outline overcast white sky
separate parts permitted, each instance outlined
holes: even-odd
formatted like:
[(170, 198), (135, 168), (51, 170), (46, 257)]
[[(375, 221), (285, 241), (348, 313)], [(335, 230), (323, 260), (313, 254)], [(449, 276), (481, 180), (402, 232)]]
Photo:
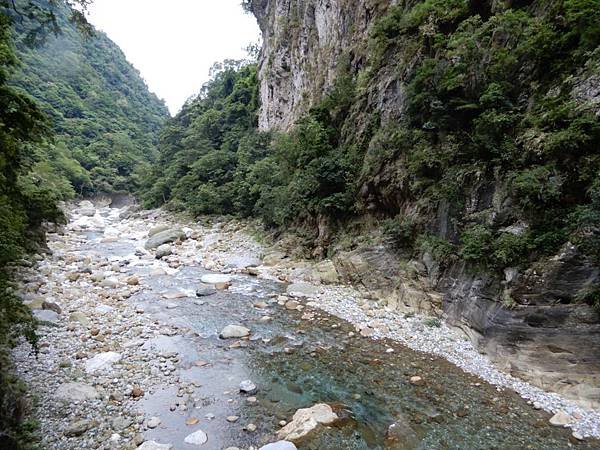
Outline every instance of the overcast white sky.
[(243, 11), (240, 0), (96, 0), (90, 9), (88, 18), (95, 27), (103, 31), (122, 48), (128, 59), (141, 73), (152, 91), (165, 100), (172, 114), (177, 113), (187, 98), (198, 93), (202, 85), (209, 79), (208, 72), (213, 63), (227, 59), (240, 59), (246, 56), (245, 47), (249, 44), (259, 42), (260, 34), (255, 18)]

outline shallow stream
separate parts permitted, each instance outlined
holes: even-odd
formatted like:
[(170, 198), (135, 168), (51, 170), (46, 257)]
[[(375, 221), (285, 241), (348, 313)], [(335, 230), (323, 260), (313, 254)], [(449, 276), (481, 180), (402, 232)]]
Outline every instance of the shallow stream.
[[(127, 300), (159, 322), (193, 330), (194, 334), (162, 336), (149, 342), (159, 354), (179, 353), (175, 359), (181, 382), (194, 382), (197, 388), (189, 394), (170, 387), (146, 395), (141, 405), (148, 416), (160, 416), (161, 427), (146, 432), (145, 438), (174, 444), (176, 449), (194, 448), (181, 443), (190, 430), (185, 419), (199, 418), (198, 426), (210, 437), (204, 448), (221, 449), (233, 446), (247, 448), (273, 442), (281, 421), (289, 421), (296, 410), (327, 402), (344, 418), (339, 424), (322, 430), (300, 445), (299, 449), (526, 449), (599, 448), (596, 442), (574, 442), (569, 430), (550, 426), (548, 413), (538, 411), (513, 392), (499, 389), (465, 373), (446, 361), (413, 351), (393, 342), (360, 337), (353, 326), (316, 309), (307, 308), (302, 311), (288, 311), (276, 302), (276, 295), (285, 289), (285, 285), (236, 274), (230, 289), (210, 296), (197, 298), (194, 294), (205, 271), (199, 264), (183, 267), (171, 275), (150, 276), (150, 267), (129, 265), (128, 256), (134, 254), (137, 244), (133, 241), (102, 242), (102, 233), (86, 233), (87, 244), (80, 250), (85, 253), (94, 252), (117, 261), (131, 273), (144, 277), (147, 288)], [(228, 324), (240, 324), (252, 329), (250, 340), (220, 340), (218, 332)], [(259, 387), (255, 402), (239, 392), (239, 383), (248, 378)], [(185, 293), (186, 297), (167, 300), (164, 293)], [(388, 428), (395, 423), (396, 439), (389, 439)], [(256, 432), (245, 431), (244, 427), (251, 423), (257, 426)], [(314, 312), (314, 320), (301, 319), (306, 312)], [(233, 424), (224, 419), (228, 416), (240, 416)], [(409, 380), (416, 375), (423, 380), (416, 385)], [(269, 305), (260, 309), (253, 305), (263, 301)], [(269, 322), (260, 319), (265, 316), (273, 317)]]

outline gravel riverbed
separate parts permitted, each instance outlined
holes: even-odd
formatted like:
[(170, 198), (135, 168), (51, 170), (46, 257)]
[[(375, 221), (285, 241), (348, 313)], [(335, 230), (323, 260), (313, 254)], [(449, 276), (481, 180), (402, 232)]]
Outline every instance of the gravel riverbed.
[[(254, 240), (245, 224), (233, 221), (211, 225), (189, 224), (179, 225), (189, 239), (173, 245), (163, 259), (156, 259), (153, 252), (144, 249), (149, 230), (161, 224), (167, 229), (179, 226), (168, 214), (158, 211), (132, 213), (95, 205), (92, 216), (89, 203), (85, 203), (71, 213), (71, 220), (63, 235), (53, 234), (48, 237), (52, 254), (32, 268), (23, 270), (22, 294), (45, 325), (40, 330), (40, 352), (37, 358), (32, 356), (29, 346), (24, 344), (16, 349), (14, 357), (18, 373), (28, 385), (28, 394), (35, 404), (34, 413), (39, 422), (44, 448), (61, 449), (87, 448), (110, 449), (136, 448), (145, 441), (144, 434), (156, 424), (140, 405), (141, 398), (168, 386), (182, 396), (193, 394), (197, 386), (181, 377), (178, 369), (179, 355), (154, 344), (175, 336), (193, 337), (193, 331), (186, 327), (162, 322), (127, 300), (144, 289), (144, 278), (173, 273), (188, 264), (202, 264), (205, 269), (221, 273), (250, 272), (260, 279), (305, 282), (303, 274), (288, 266), (260, 265), (266, 249)], [(286, 299), (301, 295), (309, 308), (319, 308), (353, 324), (358, 334), (370, 339), (391, 338), (415, 350), (443, 357), (464, 370), (496, 386), (498, 390), (512, 389), (531, 402), (531, 407), (565, 415), (565, 425), (572, 428), (574, 439), (600, 438), (600, 412), (581, 408), (558, 395), (545, 392), (496, 369), (485, 356), (478, 353), (464, 336), (442, 323), (429, 325), (428, 318), (416, 315), (408, 317), (368, 300), (350, 285), (301, 285), (298, 292), (290, 291)], [(113, 255), (98, 253), (89, 248), (90, 233), (102, 233), (102, 241), (105, 246), (115, 245)], [(135, 247), (135, 253), (120, 254), (119, 242), (126, 242)], [(164, 292), (165, 301), (176, 301), (178, 293)], [(132, 268), (144, 270), (145, 276), (132, 275)], [(184, 407), (175, 402), (173, 407)]]

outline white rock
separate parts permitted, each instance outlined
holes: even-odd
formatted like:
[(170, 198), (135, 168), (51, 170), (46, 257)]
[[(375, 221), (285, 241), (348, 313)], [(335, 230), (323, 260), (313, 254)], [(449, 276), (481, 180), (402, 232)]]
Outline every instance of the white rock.
[(36, 319), (43, 322), (47, 322), (54, 323), (58, 322), (59, 318), (59, 313), (58, 315), (55, 311), (47, 310), (37, 310), (33, 312), (33, 313)]
[(219, 274), (208, 274), (201, 277), (201, 282), (207, 284), (231, 283), (231, 277), (227, 275)]
[(286, 441), (279, 441), (277, 442), (268, 444), (260, 448), (259, 450), (297, 450), (297, 448), (292, 442)]
[(250, 330), (245, 327), (237, 325), (228, 325), (221, 331), (220, 336), (223, 339), (236, 338), (240, 338), (248, 336), (250, 334)]
[(98, 397), (98, 393), (94, 387), (92, 386), (81, 383), (67, 383), (61, 385), (56, 391), (55, 396), (57, 399), (68, 402), (77, 402), (84, 401), (90, 399), (94, 399)]
[(85, 367), (85, 371), (88, 373), (93, 373), (111, 368), (112, 365), (120, 361), (122, 357), (120, 353), (112, 352), (104, 352), (106, 353), (101, 353), (95, 356), (86, 362)]
[(239, 388), (241, 392), (252, 395), (256, 393), (258, 390), (257, 386), (250, 380), (245, 380), (240, 383), (240, 384)]
[(566, 426), (572, 423), (573, 422), (573, 418), (564, 412), (563, 411), (559, 411), (550, 419), (550, 423), (554, 426)]
[(292, 421), (277, 433), (279, 439), (291, 441), (299, 441), (313, 431), (320, 425), (331, 425), (340, 418), (335, 414), (330, 406), (326, 404), (317, 404), (310, 408), (300, 409), (294, 414)]
[(208, 440), (208, 437), (204, 431), (200, 430), (197, 431), (187, 436), (184, 440), (184, 442), (191, 445), (200, 446), (204, 445)]

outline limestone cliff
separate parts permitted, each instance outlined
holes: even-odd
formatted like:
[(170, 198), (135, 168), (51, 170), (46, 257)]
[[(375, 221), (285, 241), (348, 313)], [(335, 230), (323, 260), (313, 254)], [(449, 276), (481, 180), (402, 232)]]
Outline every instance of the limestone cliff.
[[(370, 28), (377, 18), (381, 17), (395, 1), (377, 0), (260, 0), (252, 3), (253, 11), (257, 18), (263, 34), (263, 47), (260, 62), (261, 95), (262, 105), (259, 121), (260, 129), (290, 129), (296, 120), (313, 105), (317, 103), (332, 86), (336, 77), (343, 65), (350, 65), (352, 72), (356, 73), (366, 66), (368, 55), (367, 40)], [(378, 104), (382, 110), (399, 114), (402, 108), (401, 83), (396, 76), (383, 81), (373, 93), (372, 103)]]
[[(390, 251), (379, 247), (358, 248), (348, 253), (339, 252), (334, 261), (346, 279), (360, 283), (388, 298), (389, 307), (415, 309), (442, 314), (452, 323), (466, 331), (473, 341), (508, 371), (546, 389), (558, 391), (586, 405), (600, 406), (600, 322), (598, 311), (579, 299), (588, 291), (595, 292), (600, 281), (598, 262), (567, 241), (552, 254), (540, 256), (535, 264), (508, 265), (499, 271), (473, 271), (461, 260), (440, 261), (433, 251), (423, 250), (407, 257), (403, 264), (390, 262)], [(383, 28), (384, 39), (395, 42), (383, 53), (372, 47), (371, 35), (378, 22), (391, 12), (398, 23), (419, 1), (361, 0), (253, 0), (249, 6), (257, 18), (263, 34), (263, 47), (260, 59), (260, 91), (262, 102), (259, 121), (262, 130), (289, 130), (300, 117), (321, 101), (342, 73), (354, 77), (359, 90), (342, 132), (347, 143), (365, 135), (375, 119), (378, 130), (404, 122), (409, 97), (407, 86), (415, 76), (415, 68), (425, 60), (434, 61), (441, 53), (434, 40), (457, 29), (443, 10), (418, 27)], [(413, 186), (432, 174), (413, 174), (405, 153), (392, 147), (404, 145), (403, 141), (387, 141), (371, 134), (358, 186), (358, 216), (373, 218), (418, 215), (421, 225), (428, 233), (458, 244), (466, 223), (473, 221), (488, 227), (503, 240), (517, 239), (528, 232), (528, 221), (518, 209), (511, 176), (505, 169), (474, 170), (457, 184), (464, 204), (439, 196), (425, 206)], [(600, 66), (597, 50), (584, 66), (569, 68), (551, 80), (532, 69), (531, 52), (517, 64), (514, 97), (524, 115), (535, 109), (537, 99), (567, 98), (573, 100), (567, 107), (598, 117)], [(481, 2), (452, 2), (472, 9), (480, 24), (496, 13), (512, 18), (505, 8), (526, 8), (534, 16), (548, 13), (543, 2), (493, 1)], [(532, 127), (513, 141), (524, 151), (538, 151), (547, 136)], [(335, 246), (335, 233), (345, 225), (319, 219), (318, 247)], [(445, 141), (447, 131), (431, 121), (420, 124), (421, 128), (436, 135), (436, 142)], [(473, 80), (490, 64), (489, 54), (471, 62)], [(496, 30), (491, 39), (495, 46), (510, 46), (510, 35)], [(426, 105), (432, 118), (447, 106), (435, 97)], [(448, 117), (459, 116), (467, 109), (479, 107), (465, 102)], [(455, 56), (443, 64), (460, 64), (460, 56)], [(598, 227), (587, 228), (587, 236), (597, 235)], [(419, 34), (419, 40), (411, 39), (409, 33)], [(380, 154), (393, 155), (378, 159)], [(462, 78), (457, 83), (469, 84)]]

